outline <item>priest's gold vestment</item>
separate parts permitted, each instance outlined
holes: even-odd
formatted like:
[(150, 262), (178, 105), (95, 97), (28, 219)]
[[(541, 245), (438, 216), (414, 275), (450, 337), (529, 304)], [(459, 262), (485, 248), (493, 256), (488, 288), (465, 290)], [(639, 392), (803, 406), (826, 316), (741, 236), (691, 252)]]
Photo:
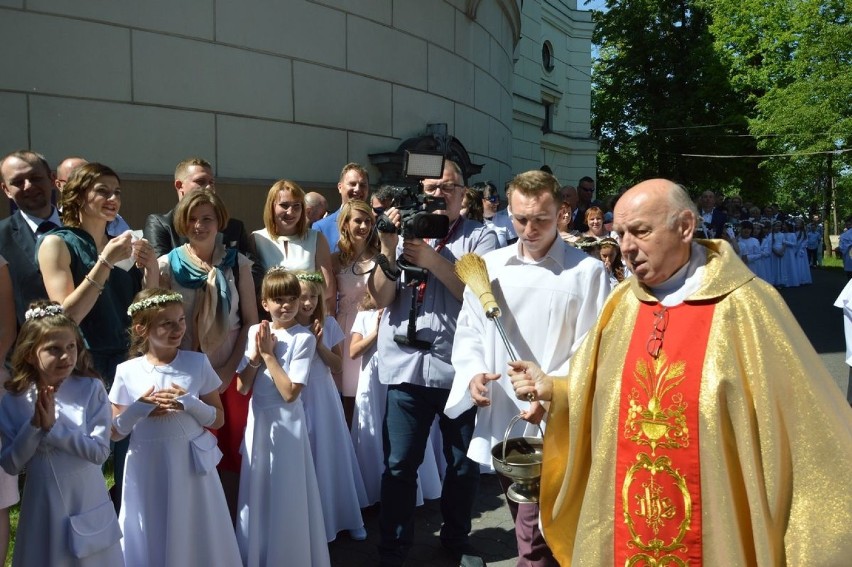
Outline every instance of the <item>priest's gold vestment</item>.
[[(698, 406), (702, 544), (704, 566), (852, 565), (852, 410), (777, 291), (749, 271), (725, 241), (696, 241), (708, 250), (702, 286), (685, 303), (711, 302), (715, 304), (701, 377)], [(657, 303), (648, 290), (632, 278), (615, 289), (605, 305), (598, 322), (575, 355), (567, 379), (556, 379), (545, 437), (541, 495), (541, 519), (548, 544), (563, 567), (613, 565), (615, 521), (623, 521), (615, 512), (617, 435), (622, 434), (619, 407), (626, 352), (633, 332), (648, 334), (648, 329), (633, 329), (640, 302)]]

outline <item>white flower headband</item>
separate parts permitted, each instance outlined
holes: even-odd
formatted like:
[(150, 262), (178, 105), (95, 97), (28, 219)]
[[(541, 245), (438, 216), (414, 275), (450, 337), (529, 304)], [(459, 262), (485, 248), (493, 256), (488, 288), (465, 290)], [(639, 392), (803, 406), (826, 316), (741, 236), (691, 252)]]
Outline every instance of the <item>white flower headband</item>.
[(132, 303), (127, 310), (127, 314), (132, 317), (136, 313), (142, 310), (148, 309), (152, 307), (175, 302), (181, 303), (184, 297), (179, 293), (174, 292), (174, 293), (163, 294), (154, 296)]
[(52, 304), (42, 307), (30, 308), (25, 313), (25, 321), (29, 321), (33, 319), (37, 319), (49, 316), (62, 315), (65, 313), (61, 305)]
[(325, 283), (323, 276), (320, 272), (301, 272), (296, 274), (297, 279), (301, 281), (311, 282), (323, 284)]

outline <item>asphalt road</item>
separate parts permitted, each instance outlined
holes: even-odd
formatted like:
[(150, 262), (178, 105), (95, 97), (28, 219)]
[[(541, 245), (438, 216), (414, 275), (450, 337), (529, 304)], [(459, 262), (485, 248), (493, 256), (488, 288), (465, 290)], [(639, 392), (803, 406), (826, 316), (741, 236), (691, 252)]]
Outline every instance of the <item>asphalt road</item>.
[[(845, 363), (845, 343), (841, 310), (832, 305), (847, 281), (843, 270), (822, 269), (813, 271), (814, 284), (797, 288), (785, 289), (780, 292), (840, 388), (840, 395), (845, 395), (848, 383), (849, 368)], [(514, 537), (513, 524), (498, 483), (493, 475), (483, 475), (475, 506), (471, 541), (481, 552), (490, 567), (515, 567), (517, 553)], [(415, 518), (416, 531), (415, 542), (407, 564), (411, 567), (449, 567), (456, 564), (444, 552), (438, 541), (441, 519), (439, 501), (428, 501), (417, 510)], [(355, 543), (345, 533), (341, 533), (336, 541), (330, 544), (332, 564), (337, 567), (351, 567), (374, 566), (378, 564), (378, 506), (363, 511), (369, 539)]]

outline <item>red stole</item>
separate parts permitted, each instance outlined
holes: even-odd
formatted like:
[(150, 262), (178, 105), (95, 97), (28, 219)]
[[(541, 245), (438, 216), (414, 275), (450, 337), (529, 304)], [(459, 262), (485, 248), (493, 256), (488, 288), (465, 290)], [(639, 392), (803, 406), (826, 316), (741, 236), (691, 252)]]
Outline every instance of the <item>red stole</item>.
[(621, 385), (616, 466), (615, 531), (615, 566), (650, 567), (699, 566), (702, 562), (701, 531), (701, 503), (698, 422), (698, 401), (702, 372), (714, 305), (680, 305), (665, 310), (660, 304), (641, 304), (625, 361)]

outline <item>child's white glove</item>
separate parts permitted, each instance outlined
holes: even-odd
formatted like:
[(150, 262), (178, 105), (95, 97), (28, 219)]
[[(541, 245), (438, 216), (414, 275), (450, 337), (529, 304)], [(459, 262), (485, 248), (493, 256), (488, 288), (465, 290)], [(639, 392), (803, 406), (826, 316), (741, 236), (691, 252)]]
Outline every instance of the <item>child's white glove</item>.
[(136, 423), (147, 417), (156, 407), (154, 404), (143, 402), (138, 400), (127, 406), (123, 412), (114, 418), (113, 423), (113, 428), (119, 433), (124, 436), (129, 435)]
[(216, 408), (205, 403), (197, 397), (187, 393), (177, 397), (175, 400), (181, 403), (185, 411), (195, 419), (202, 427), (208, 427), (215, 422), (217, 414)]

